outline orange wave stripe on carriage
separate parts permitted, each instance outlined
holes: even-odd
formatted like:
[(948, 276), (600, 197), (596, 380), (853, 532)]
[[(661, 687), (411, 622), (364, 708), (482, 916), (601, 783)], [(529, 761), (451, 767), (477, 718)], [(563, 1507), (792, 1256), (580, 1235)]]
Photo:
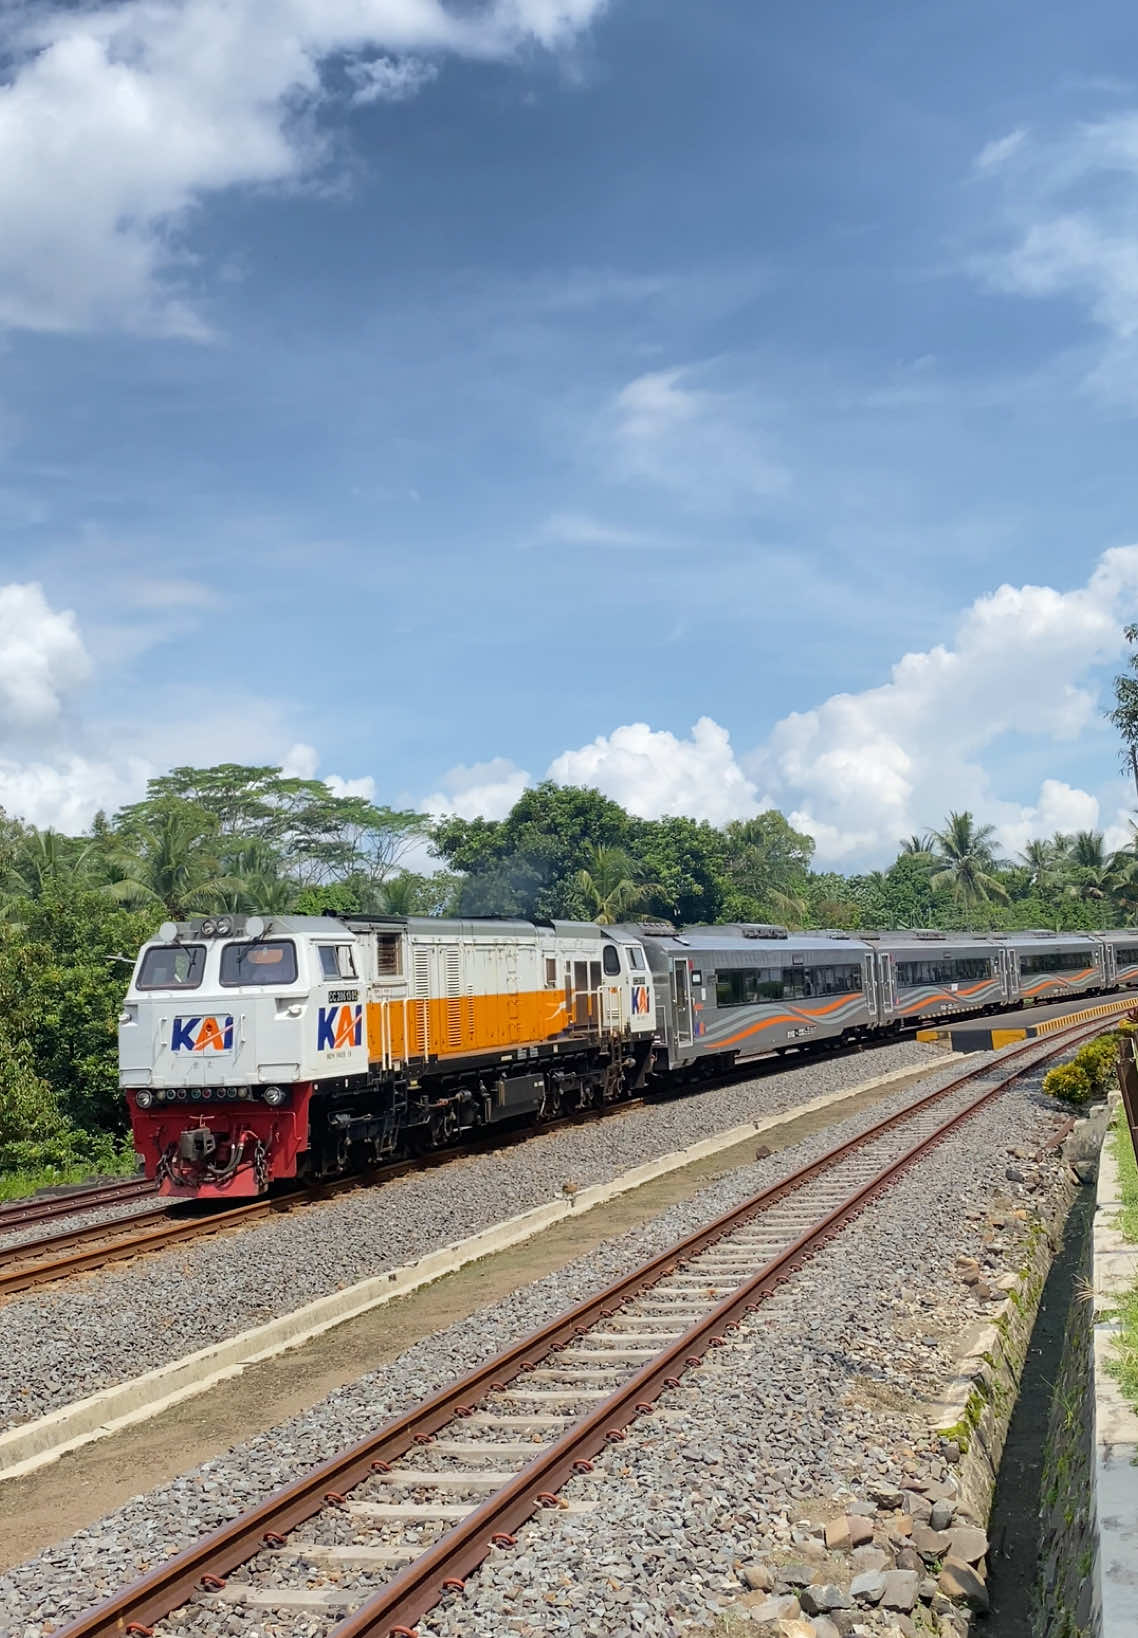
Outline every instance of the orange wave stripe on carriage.
[(784, 1023), (798, 1023), (808, 1019), (822, 1017), (842, 1007), (852, 1000), (863, 998), (860, 991), (843, 995), (824, 1007), (780, 1015), (773, 1018), (764, 1019), (732, 1036), (708, 1044), (717, 1048), (730, 1046), (762, 1030), (771, 1028)]
[(1057, 987), (1065, 988), (1076, 982), (1098, 972), (1097, 967), (1092, 966), (1074, 973), (1065, 978), (1056, 975), (1044, 978), (1040, 983), (1031, 988), (1022, 990), (1020, 996), (1025, 997), (1034, 995), (1049, 987)]
[(900, 1015), (905, 1015), (922, 1009), (938, 998), (953, 1001), (975, 994), (984, 989), (999, 983), (996, 978), (992, 977), (967, 988), (951, 992), (940, 990), (934, 994), (900, 1009)]

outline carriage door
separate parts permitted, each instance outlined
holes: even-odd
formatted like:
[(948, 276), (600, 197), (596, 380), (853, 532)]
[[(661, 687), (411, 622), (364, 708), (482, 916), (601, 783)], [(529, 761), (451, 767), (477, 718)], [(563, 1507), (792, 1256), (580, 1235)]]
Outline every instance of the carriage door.
[(1013, 952), (1005, 946), (999, 949), (996, 953), (997, 968), (1001, 983), (1001, 993), (1004, 1000), (1009, 1001), (1014, 999), (1017, 993), (1014, 976)]
[(873, 954), (870, 953), (863, 957), (862, 965), (863, 971), (863, 988), (865, 1004), (872, 1021), (880, 1021), (882, 1015), (878, 1009), (877, 988)]
[(672, 960), (672, 983), (673, 1015), (675, 1023), (677, 1045), (686, 1046), (692, 1044), (692, 1012), (689, 967), (687, 957)]
[(894, 1015), (896, 1004), (895, 973), (893, 954), (888, 951), (879, 951), (870, 957), (871, 962), (875, 960), (879, 992), (879, 1017), (883, 1023)]
[(1098, 946), (1100, 952), (1099, 963), (1103, 973), (1104, 985), (1108, 987), (1116, 985), (1117, 981), (1117, 966), (1115, 956), (1115, 950), (1112, 944), (1102, 941)]

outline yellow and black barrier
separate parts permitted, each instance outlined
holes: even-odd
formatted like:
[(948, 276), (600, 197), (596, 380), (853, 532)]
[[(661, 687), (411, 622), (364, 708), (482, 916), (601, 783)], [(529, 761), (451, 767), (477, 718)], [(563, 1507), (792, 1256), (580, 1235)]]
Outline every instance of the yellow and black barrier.
[(1041, 1019), (1037, 1022), (1018, 1024), (998, 1020), (984, 1021), (976, 1020), (921, 1029), (916, 1032), (916, 1039), (921, 1042), (950, 1046), (953, 1051), (962, 1052), (996, 1050), (1098, 1018), (1127, 1011), (1136, 1005), (1136, 997), (1130, 996)]

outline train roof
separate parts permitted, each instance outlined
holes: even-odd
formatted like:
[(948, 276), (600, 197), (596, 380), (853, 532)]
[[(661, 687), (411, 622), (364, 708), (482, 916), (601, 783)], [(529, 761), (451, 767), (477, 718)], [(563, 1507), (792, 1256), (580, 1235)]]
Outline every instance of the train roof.
[(647, 943), (681, 953), (686, 950), (744, 952), (784, 958), (789, 950), (832, 955), (837, 961), (859, 956), (870, 947), (855, 934), (801, 933), (790, 934), (785, 928), (770, 924), (752, 924), (746, 923), (686, 926), (682, 930), (666, 929), (658, 924), (631, 924), (622, 930)]

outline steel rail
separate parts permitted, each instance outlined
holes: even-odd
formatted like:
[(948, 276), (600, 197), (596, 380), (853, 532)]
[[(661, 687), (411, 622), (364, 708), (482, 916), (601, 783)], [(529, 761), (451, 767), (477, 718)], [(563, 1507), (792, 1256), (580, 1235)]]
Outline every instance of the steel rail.
[(80, 1213), (107, 1205), (113, 1205), (156, 1192), (157, 1185), (150, 1179), (134, 1177), (110, 1181), (76, 1190), (71, 1194), (55, 1196), (47, 1200), (33, 1197), (25, 1201), (15, 1201), (0, 1206), (0, 1236), (36, 1222)]
[[(873, 1141), (983, 1076), (999, 1077), (967, 1108), (877, 1176), (775, 1260), (786, 1278), (788, 1257), (801, 1258), (903, 1168), (1014, 1081), (1104, 1028), (1100, 1020), (1047, 1040), (1045, 1051), (1003, 1076), (1004, 1067), (1040, 1049), (1041, 1041), (1032, 1038), (996, 1062), (977, 1067), (839, 1144), (798, 1171), (763, 1190), (541, 1328), (200, 1541), (63, 1628), (56, 1638), (110, 1638), (110, 1634), (142, 1633), (190, 1599), (207, 1576), (219, 1580), (432, 1435), (471, 1412), (473, 1402), (533, 1369), (537, 1359), (557, 1352), (698, 1253)], [(486, 1530), (491, 1513), (518, 1524), (541, 1504), (539, 1497), (571, 1474), (574, 1460), (587, 1459), (573, 1438), (597, 1439), (591, 1448), (599, 1450), (627, 1398), (626, 1385), (448, 1534), (336, 1630), (332, 1638), (387, 1632), (418, 1618), (437, 1601), (442, 1549), (460, 1565), (459, 1580), (489, 1553), (492, 1534), (511, 1533), (508, 1523)], [(634, 1404), (670, 1381), (695, 1346), (691, 1332), (634, 1376)], [(740, 1297), (736, 1292), (712, 1311), (696, 1332), (708, 1331), (705, 1348), (732, 1322)], [(756, 1280), (778, 1279), (773, 1263)], [(742, 1302), (752, 1300), (753, 1279)]]

